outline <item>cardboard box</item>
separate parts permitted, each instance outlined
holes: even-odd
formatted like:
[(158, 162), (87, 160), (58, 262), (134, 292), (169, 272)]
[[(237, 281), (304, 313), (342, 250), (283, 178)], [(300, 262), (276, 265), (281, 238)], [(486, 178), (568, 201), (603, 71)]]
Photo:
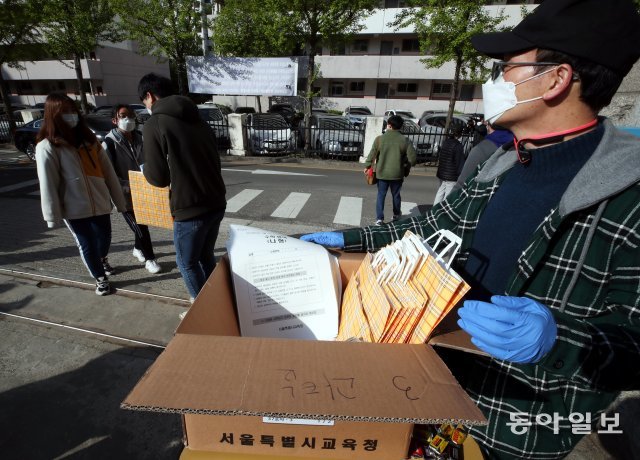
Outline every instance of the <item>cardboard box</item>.
[[(122, 408), (183, 414), (186, 446), (194, 450), (318, 458), (401, 459), (406, 455), (413, 423), (439, 423), (447, 421), (469, 425), (486, 424), (486, 419), (460, 386), (430, 345), (311, 341), (239, 337), (228, 261), (223, 258), (199, 295), (167, 348), (146, 373), (122, 404)], [(359, 265), (363, 255), (342, 253), (339, 257), (343, 286)], [(308, 420), (333, 420), (335, 425), (264, 424), (263, 417), (290, 418)], [(449, 342), (465, 349), (465, 336), (459, 332), (449, 331)], [(332, 442), (339, 446), (335, 449), (321, 448)], [(266, 442), (271, 436), (275, 439), (273, 446)]]

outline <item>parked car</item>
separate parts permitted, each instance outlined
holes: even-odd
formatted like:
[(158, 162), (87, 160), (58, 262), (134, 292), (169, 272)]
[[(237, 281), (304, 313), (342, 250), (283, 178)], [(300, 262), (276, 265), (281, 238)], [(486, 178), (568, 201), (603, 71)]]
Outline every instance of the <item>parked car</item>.
[[(35, 161), (35, 155), (36, 137), (44, 121), (43, 119), (37, 119), (25, 124), (17, 129), (14, 136), (16, 148), (24, 153), (31, 159)], [(110, 114), (109, 116), (91, 114), (84, 117), (90, 130), (96, 135), (98, 142), (103, 142), (106, 135), (113, 127)]]
[[(433, 144), (434, 154), (438, 151), (440, 146), (444, 140), (446, 135), (444, 128), (446, 123), (447, 113), (445, 112), (439, 112), (427, 116), (423, 119), (424, 124), (421, 128), (421, 130), (429, 135), (429, 143)], [(452, 126), (458, 126), (462, 129), (463, 134), (460, 140), (465, 149), (465, 154), (471, 146), (475, 132), (469, 132), (468, 125), (471, 119), (465, 115), (454, 114), (451, 122)]]
[(303, 115), (297, 112), (291, 104), (282, 103), (280, 104), (273, 104), (266, 113), (273, 114), (280, 114), (289, 124), (293, 128), (297, 127), (299, 123), (302, 119)]
[[(310, 117), (311, 137), (310, 142), (311, 148), (324, 154), (337, 157), (355, 157), (363, 154), (364, 136), (363, 130), (352, 123), (344, 116), (324, 114), (315, 114)], [(304, 123), (302, 122), (299, 130), (304, 140)]]
[(433, 143), (433, 139), (426, 133), (421, 130), (418, 124), (411, 120), (405, 119), (400, 132), (408, 138), (412, 143), (416, 152), (418, 161), (425, 161), (429, 156), (433, 156), (437, 151), (436, 144)]
[(38, 119), (25, 124), (17, 129), (14, 134), (14, 143), (17, 149), (24, 153), (33, 161), (35, 161), (35, 155), (36, 137), (44, 120), (42, 119)]
[(222, 113), (221, 109), (215, 105), (211, 104), (200, 104), (197, 108), (202, 119), (206, 121), (213, 130), (217, 141), (217, 148), (225, 150), (229, 148), (231, 144), (230, 140), (228, 119), (226, 115)]
[(401, 110), (387, 110), (384, 114), (384, 120), (386, 124), (386, 122), (390, 116), (396, 115), (401, 116), (404, 120), (409, 120), (417, 124), (419, 120), (411, 111)]
[(282, 153), (295, 150), (295, 138), (290, 126), (281, 114), (248, 114), (246, 122), (248, 143), (251, 151), (256, 154)]
[(257, 113), (254, 107), (236, 107), (234, 113), (241, 114)]
[[(42, 118), (44, 113), (43, 109), (25, 108), (20, 109), (13, 110), (13, 117), (16, 127), (18, 128), (32, 121)], [(9, 123), (7, 115), (0, 115), (0, 142), (10, 142), (12, 138), (9, 128)]]
[(348, 106), (343, 113), (343, 116), (347, 117), (353, 124), (357, 126), (362, 125), (365, 121), (367, 117), (373, 116), (372, 112), (368, 107), (364, 106)]

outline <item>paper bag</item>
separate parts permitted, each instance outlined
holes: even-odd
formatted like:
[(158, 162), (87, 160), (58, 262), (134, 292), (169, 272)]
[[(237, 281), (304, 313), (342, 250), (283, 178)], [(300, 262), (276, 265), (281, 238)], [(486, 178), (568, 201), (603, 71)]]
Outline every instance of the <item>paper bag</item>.
[(139, 224), (170, 229), (173, 229), (173, 219), (170, 208), (170, 191), (169, 187), (159, 188), (148, 183), (142, 172), (134, 171), (129, 171), (130, 186), (134, 211), (137, 223)]

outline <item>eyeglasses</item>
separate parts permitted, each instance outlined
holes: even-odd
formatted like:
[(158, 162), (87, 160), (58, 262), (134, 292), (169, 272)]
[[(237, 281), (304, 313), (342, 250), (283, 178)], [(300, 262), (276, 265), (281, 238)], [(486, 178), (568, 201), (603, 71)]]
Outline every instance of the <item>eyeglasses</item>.
[(501, 61), (497, 61), (492, 64), (491, 77), (492, 81), (494, 81), (502, 74), (504, 74), (506, 67), (531, 66), (556, 66), (560, 64), (556, 62), (523, 62)]

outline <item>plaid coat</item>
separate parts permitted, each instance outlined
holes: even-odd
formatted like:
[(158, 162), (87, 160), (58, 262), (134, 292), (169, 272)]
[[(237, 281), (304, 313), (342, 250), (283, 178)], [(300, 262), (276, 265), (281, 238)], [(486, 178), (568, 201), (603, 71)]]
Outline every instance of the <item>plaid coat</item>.
[[(489, 420), (488, 426), (472, 428), (472, 435), (490, 451), (492, 458), (556, 459), (565, 456), (585, 433), (574, 433), (576, 419), (589, 415), (593, 423), (622, 390), (640, 388), (640, 161), (640, 141), (615, 129), (611, 123), (605, 120), (605, 133), (592, 157), (573, 179), (557, 206), (552, 209), (536, 230), (519, 258), (508, 283), (505, 295), (529, 297), (547, 305), (553, 312), (558, 328), (558, 337), (553, 349), (537, 364), (521, 364), (464, 354), (464, 367), (473, 378), (461, 383)], [(350, 251), (373, 251), (402, 236), (407, 229), (425, 237), (442, 228), (450, 229), (462, 238), (462, 247), (455, 263), (464, 267), (475, 229), (486, 205), (499, 188), (505, 176), (517, 160), (515, 152), (499, 149), (481, 168), (476, 176), (425, 215), (382, 226), (375, 226), (345, 232), (345, 250)], [(530, 421), (530, 426), (513, 426), (516, 420)], [(556, 413), (558, 424), (548, 421)]]

